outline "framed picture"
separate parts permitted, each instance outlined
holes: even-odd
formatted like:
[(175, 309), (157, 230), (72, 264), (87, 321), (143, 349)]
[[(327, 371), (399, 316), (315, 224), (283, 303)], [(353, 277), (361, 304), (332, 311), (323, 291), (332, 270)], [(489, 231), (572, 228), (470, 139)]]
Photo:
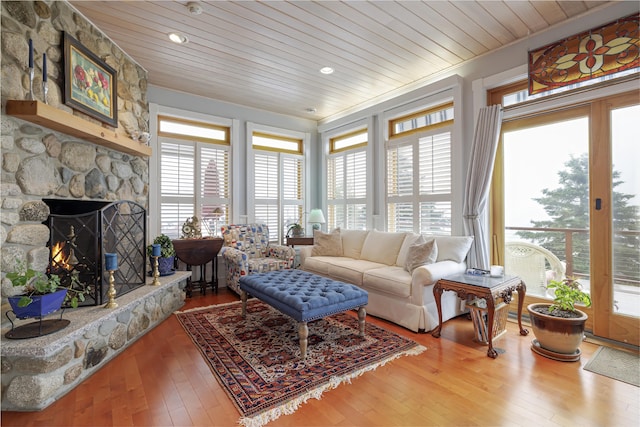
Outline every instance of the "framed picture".
[(71, 36), (64, 32), (64, 103), (69, 106), (114, 127), (118, 127), (117, 116), (117, 72), (96, 55), (90, 51)]

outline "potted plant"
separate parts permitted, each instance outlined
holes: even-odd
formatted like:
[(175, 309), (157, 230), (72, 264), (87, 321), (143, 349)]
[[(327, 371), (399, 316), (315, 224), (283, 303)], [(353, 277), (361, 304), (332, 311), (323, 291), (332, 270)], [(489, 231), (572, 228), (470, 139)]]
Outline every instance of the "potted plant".
[(304, 228), (298, 223), (293, 223), (288, 227), (286, 235), (288, 237), (303, 237), (304, 235)]
[(578, 280), (572, 277), (568, 277), (562, 280), (552, 280), (546, 287), (553, 292), (554, 298), (553, 303), (537, 303), (528, 305), (527, 309), (530, 315), (532, 327), (537, 343), (533, 344), (532, 349), (540, 354), (554, 359), (566, 361), (577, 361), (580, 357), (579, 347), (584, 338), (584, 328), (588, 315), (574, 306), (577, 302), (589, 307), (591, 303), (591, 299), (588, 293), (582, 292), (582, 287)]
[(174, 268), (175, 250), (171, 238), (165, 234), (161, 234), (154, 239), (153, 243), (147, 246), (147, 253), (150, 258), (151, 267), (153, 271), (153, 261), (151, 257), (153, 253), (153, 244), (159, 244), (160, 246), (160, 256), (158, 259), (158, 268), (160, 276), (170, 275), (175, 271)]
[(34, 317), (42, 317), (58, 310), (64, 301), (74, 308), (78, 308), (78, 303), (85, 300), (84, 290), (78, 287), (79, 283), (77, 273), (72, 275), (69, 286), (63, 286), (58, 275), (46, 275), (45, 273), (28, 268), (21, 264), (15, 272), (7, 273), (6, 277), (11, 281), (13, 286), (25, 288), (21, 295), (9, 297), (9, 302), (16, 317), (22, 319)]

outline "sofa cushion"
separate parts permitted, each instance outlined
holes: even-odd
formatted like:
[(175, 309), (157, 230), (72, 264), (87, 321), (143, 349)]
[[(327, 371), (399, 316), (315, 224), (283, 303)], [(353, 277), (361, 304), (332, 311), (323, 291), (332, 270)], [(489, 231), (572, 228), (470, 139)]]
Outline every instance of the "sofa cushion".
[(366, 290), (370, 290), (382, 293), (393, 295), (404, 298), (411, 297), (411, 286), (412, 280), (411, 276), (404, 268), (396, 266), (386, 266), (384, 267), (365, 271), (363, 275), (363, 280), (362, 287)]
[(361, 253), (364, 242), (369, 232), (368, 230), (341, 230), (342, 246), (343, 252), (343, 256), (348, 257), (355, 259), (361, 259)]
[(406, 260), (408, 251), (409, 251), (409, 247), (413, 245), (422, 235), (414, 233), (406, 233), (406, 236), (400, 249), (398, 253), (398, 256), (396, 261), (396, 265), (404, 268), (406, 264)]
[(325, 233), (319, 230), (314, 230), (314, 244), (311, 255), (314, 256), (343, 256), (342, 243), (340, 229), (337, 228), (330, 233)]
[(438, 254), (438, 248), (435, 239), (426, 240), (422, 235), (414, 245), (410, 246), (407, 257), (405, 268), (411, 275), (415, 269), (420, 266), (434, 263), (436, 261)]
[(328, 276), (338, 280), (354, 284), (359, 286), (362, 285), (363, 273), (372, 269), (378, 269), (386, 265), (364, 260), (356, 260), (344, 257), (339, 257), (337, 258), (333, 258), (328, 268)]
[(312, 272), (320, 275), (327, 276), (329, 275), (329, 267), (332, 263), (341, 258), (342, 257), (320, 256), (314, 256), (312, 257), (306, 257), (302, 268), (306, 271)]
[(473, 241), (473, 236), (437, 236), (436, 240), (438, 248), (438, 254), (437, 261), (450, 260), (460, 263), (464, 261)]
[(388, 265), (392, 265), (396, 263), (398, 253), (406, 236), (404, 232), (400, 233), (384, 232), (373, 230), (368, 233), (368, 234), (364, 242), (361, 254), (361, 259), (372, 261)]

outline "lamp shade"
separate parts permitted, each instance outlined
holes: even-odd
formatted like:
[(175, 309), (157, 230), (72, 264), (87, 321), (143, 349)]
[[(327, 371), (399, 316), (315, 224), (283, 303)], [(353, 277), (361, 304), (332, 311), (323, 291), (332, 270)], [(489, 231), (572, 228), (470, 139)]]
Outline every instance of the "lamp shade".
[(323, 224), (326, 222), (325, 218), (321, 209), (312, 209), (309, 214), (308, 219), (308, 223), (315, 224)]

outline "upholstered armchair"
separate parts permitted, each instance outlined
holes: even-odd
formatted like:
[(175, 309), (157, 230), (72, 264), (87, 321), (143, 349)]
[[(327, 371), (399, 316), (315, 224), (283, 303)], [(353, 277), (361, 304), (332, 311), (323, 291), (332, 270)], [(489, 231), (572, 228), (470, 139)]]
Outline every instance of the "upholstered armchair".
[(251, 274), (294, 268), (295, 251), (292, 247), (269, 243), (269, 232), (267, 224), (255, 224), (229, 225), (221, 225), (221, 231), (224, 242), (221, 252), (226, 268), (226, 279), (227, 287), (240, 294), (239, 282), (240, 277)]

